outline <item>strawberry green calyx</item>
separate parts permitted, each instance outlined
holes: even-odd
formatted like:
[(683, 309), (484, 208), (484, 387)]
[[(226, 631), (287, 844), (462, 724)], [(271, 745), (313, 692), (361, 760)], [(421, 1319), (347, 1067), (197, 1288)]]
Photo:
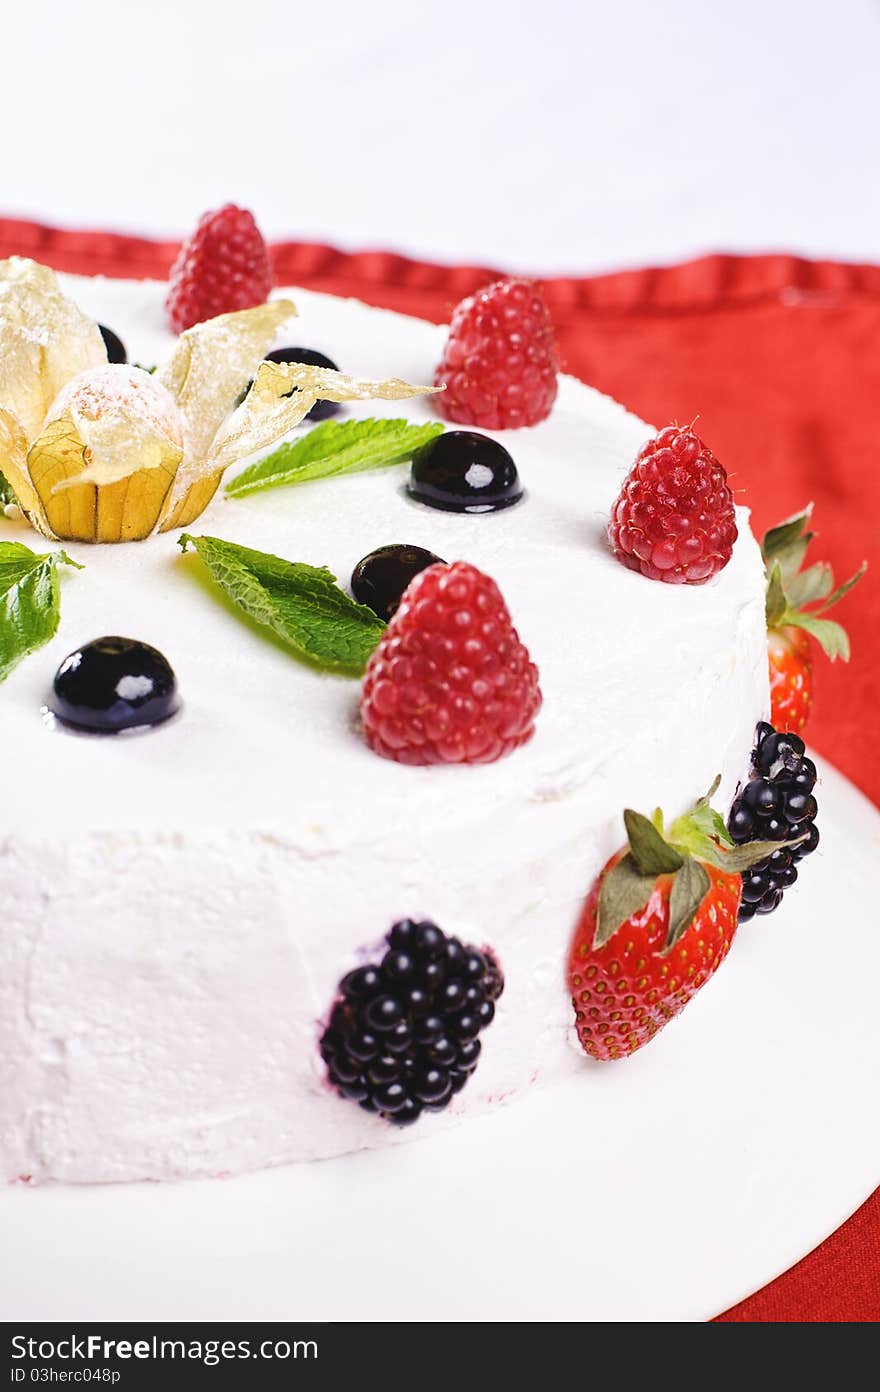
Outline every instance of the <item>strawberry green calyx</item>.
[(808, 529), (813, 507), (810, 503), (806, 509), (769, 530), (761, 543), (767, 581), (766, 600), (766, 617), (768, 632), (791, 627), (800, 628), (817, 640), (829, 658), (849, 661), (850, 647), (848, 636), (841, 624), (822, 616), (858, 582), (868, 567), (864, 562), (850, 579), (835, 588), (833, 570), (827, 563), (821, 562), (802, 569), (808, 547), (814, 536)]
[(721, 780), (717, 777), (710, 790), (689, 812), (675, 820), (666, 834), (659, 811), (651, 819), (629, 808), (623, 812), (629, 847), (605, 874), (600, 889), (594, 949), (603, 948), (627, 921), (645, 909), (663, 877), (669, 876), (669, 924), (663, 955), (670, 953), (693, 920), (712, 884), (706, 865), (736, 876), (778, 849), (797, 844), (803, 837), (787, 841), (756, 841), (734, 846), (721, 815), (709, 804)]

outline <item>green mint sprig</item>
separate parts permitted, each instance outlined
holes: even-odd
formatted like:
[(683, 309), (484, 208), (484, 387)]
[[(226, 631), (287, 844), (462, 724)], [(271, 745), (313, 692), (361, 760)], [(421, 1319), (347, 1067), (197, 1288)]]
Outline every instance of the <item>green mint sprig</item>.
[(16, 498), (12, 489), (4, 475), (0, 471), (0, 509), (16, 502)]
[(62, 550), (51, 553), (35, 553), (23, 544), (3, 541), (0, 545), (0, 681), (4, 680), (24, 658), (47, 643), (56, 633), (60, 617), (60, 593), (59, 566), (66, 565), (79, 569), (83, 568)]
[(237, 498), (266, 489), (393, 466), (408, 461), (418, 449), (443, 432), (444, 426), (438, 422), (415, 425), (404, 419), (370, 418), (340, 422), (329, 421), (315, 427), (297, 441), (284, 444), (267, 456), (245, 469), (225, 487), (227, 496)]
[(352, 676), (361, 675), (386, 626), (370, 608), (357, 604), (341, 589), (330, 570), (293, 562), (210, 536), (195, 537), (185, 533), (177, 541), (185, 553), (191, 545), (215, 581), (244, 614), (269, 629), (287, 645), (296, 656), (324, 670)]

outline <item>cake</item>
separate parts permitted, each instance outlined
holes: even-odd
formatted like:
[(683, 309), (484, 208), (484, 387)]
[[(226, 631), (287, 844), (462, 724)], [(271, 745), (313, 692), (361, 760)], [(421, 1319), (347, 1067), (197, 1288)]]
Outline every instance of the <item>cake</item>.
[[(597, 1073), (578, 1046), (564, 967), (587, 889), (621, 841), (623, 807), (681, 813), (721, 775), (716, 805), (726, 809), (746, 771), (756, 723), (769, 713), (764, 566), (744, 508), (737, 508), (738, 537), (729, 563), (706, 585), (657, 585), (619, 563), (606, 541), (607, 518), (626, 472), (653, 429), (612, 400), (564, 375), (550, 416), (532, 428), (500, 432), (526, 489), (517, 506), (477, 516), (425, 508), (405, 493), (406, 469), (378, 470), (232, 499), (219, 492), (190, 530), (333, 571), (344, 585), (360, 558), (383, 544), (407, 541), (449, 561), (464, 559), (495, 579), (540, 675), (543, 703), (533, 739), (496, 764), (412, 767), (375, 755), (358, 728), (358, 683), (302, 664), (263, 631), (237, 621), (171, 532), (120, 546), (62, 543), (83, 570), (64, 574), (60, 630), (0, 685), (6, 786), (14, 790), (0, 812), (0, 1178), (95, 1182), (225, 1175), (425, 1137), (526, 1092), (577, 1075), (585, 1107)], [(506, 981), (476, 1072), (447, 1109), (402, 1132), (330, 1089), (318, 1044), (341, 978), (403, 917), (428, 918), (470, 943), (491, 948)], [(175, 668), (183, 708), (162, 726), (109, 739), (73, 733), (43, 716), (55, 669), (70, 651), (105, 634), (122, 634), (156, 646)], [(447, 330), (359, 303), (293, 289), (297, 337), (362, 377), (431, 383)], [(175, 342), (165, 320), (163, 284), (63, 277), (61, 286), (88, 314), (120, 334), (132, 360), (149, 365), (166, 360)], [(401, 416), (400, 402), (352, 402), (346, 416)], [(2, 523), (2, 540), (40, 543), (23, 519)], [(432, 398), (405, 401), (409, 421), (436, 420)]]

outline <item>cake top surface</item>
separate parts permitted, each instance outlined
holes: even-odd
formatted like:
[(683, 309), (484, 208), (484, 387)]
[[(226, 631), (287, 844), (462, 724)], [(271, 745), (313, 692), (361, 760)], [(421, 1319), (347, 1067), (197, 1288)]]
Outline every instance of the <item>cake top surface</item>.
[[(740, 537), (729, 565), (706, 586), (651, 583), (617, 563), (604, 538), (608, 513), (623, 477), (652, 429), (609, 398), (564, 376), (550, 419), (532, 429), (498, 433), (517, 463), (527, 496), (516, 506), (487, 516), (446, 513), (417, 504), (404, 492), (405, 467), (313, 482), (233, 500), (220, 493), (190, 530), (332, 570), (345, 587), (355, 563), (378, 546), (401, 541), (423, 547), (448, 560), (467, 559), (496, 579), (541, 676), (544, 704), (532, 742), (493, 766), (411, 768), (375, 756), (363, 741), (357, 725), (358, 682), (307, 667), (222, 600), (195, 556), (182, 556), (174, 532), (131, 545), (65, 546), (86, 569), (64, 577), (61, 626), (52, 642), (13, 671), (1, 693), (7, 769), (17, 794), (0, 811), (0, 835), (90, 831), (149, 834), (249, 829), (279, 837), (309, 856), (395, 834), (429, 844), (430, 830), (452, 815), (475, 823), (524, 798), (538, 803), (563, 799), (652, 738), (652, 708), (667, 712), (722, 673), (736, 647), (744, 607), (762, 602), (764, 571), (743, 510), (739, 510)], [(140, 639), (162, 650), (177, 672), (183, 706), (181, 714), (157, 729), (103, 738), (51, 727), (41, 716), (54, 671), (67, 652), (107, 633)], [(284, 339), (319, 349), (357, 376), (431, 382), (445, 329), (363, 304), (292, 289), (299, 313)], [(166, 358), (174, 339), (164, 323), (162, 284), (65, 277), (61, 283), (85, 310), (122, 336), (132, 360), (149, 364)], [(346, 415), (436, 419), (430, 401), (351, 403)], [(44, 550), (25, 524), (3, 523), (4, 536)]]

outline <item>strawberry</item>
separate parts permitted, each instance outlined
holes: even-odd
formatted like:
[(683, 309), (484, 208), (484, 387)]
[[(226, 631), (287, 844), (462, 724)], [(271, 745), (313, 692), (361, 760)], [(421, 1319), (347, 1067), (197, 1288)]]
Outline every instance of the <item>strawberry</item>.
[(812, 703), (813, 671), (811, 639), (815, 639), (832, 661), (839, 657), (848, 662), (850, 655), (850, 643), (846, 632), (840, 623), (821, 617), (852, 588), (865, 572), (866, 563), (847, 581), (835, 589), (831, 565), (822, 562), (801, 569), (813, 533), (806, 530), (813, 510), (810, 504), (806, 509), (769, 530), (763, 537), (762, 550), (767, 578), (766, 608), (771, 701), (771, 721), (779, 731), (800, 732), (806, 724)]
[(567, 974), (579, 1040), (587, 1055), (598, 1060), (620, 1059), (638, 1050), (679, 1013), (715, 972), (728, 953), (736, 931), (743, 870), (790, 842), (755, 842), (735, 848), (720, 816), (708, 803), (718, 784), (718, 779), (709, 794), (672, 825), (667, 838), (659, 811), (650, 819), (628, 808), (623, 814), (629, 842), (606, 864), (587, 897), (570, 951)]

